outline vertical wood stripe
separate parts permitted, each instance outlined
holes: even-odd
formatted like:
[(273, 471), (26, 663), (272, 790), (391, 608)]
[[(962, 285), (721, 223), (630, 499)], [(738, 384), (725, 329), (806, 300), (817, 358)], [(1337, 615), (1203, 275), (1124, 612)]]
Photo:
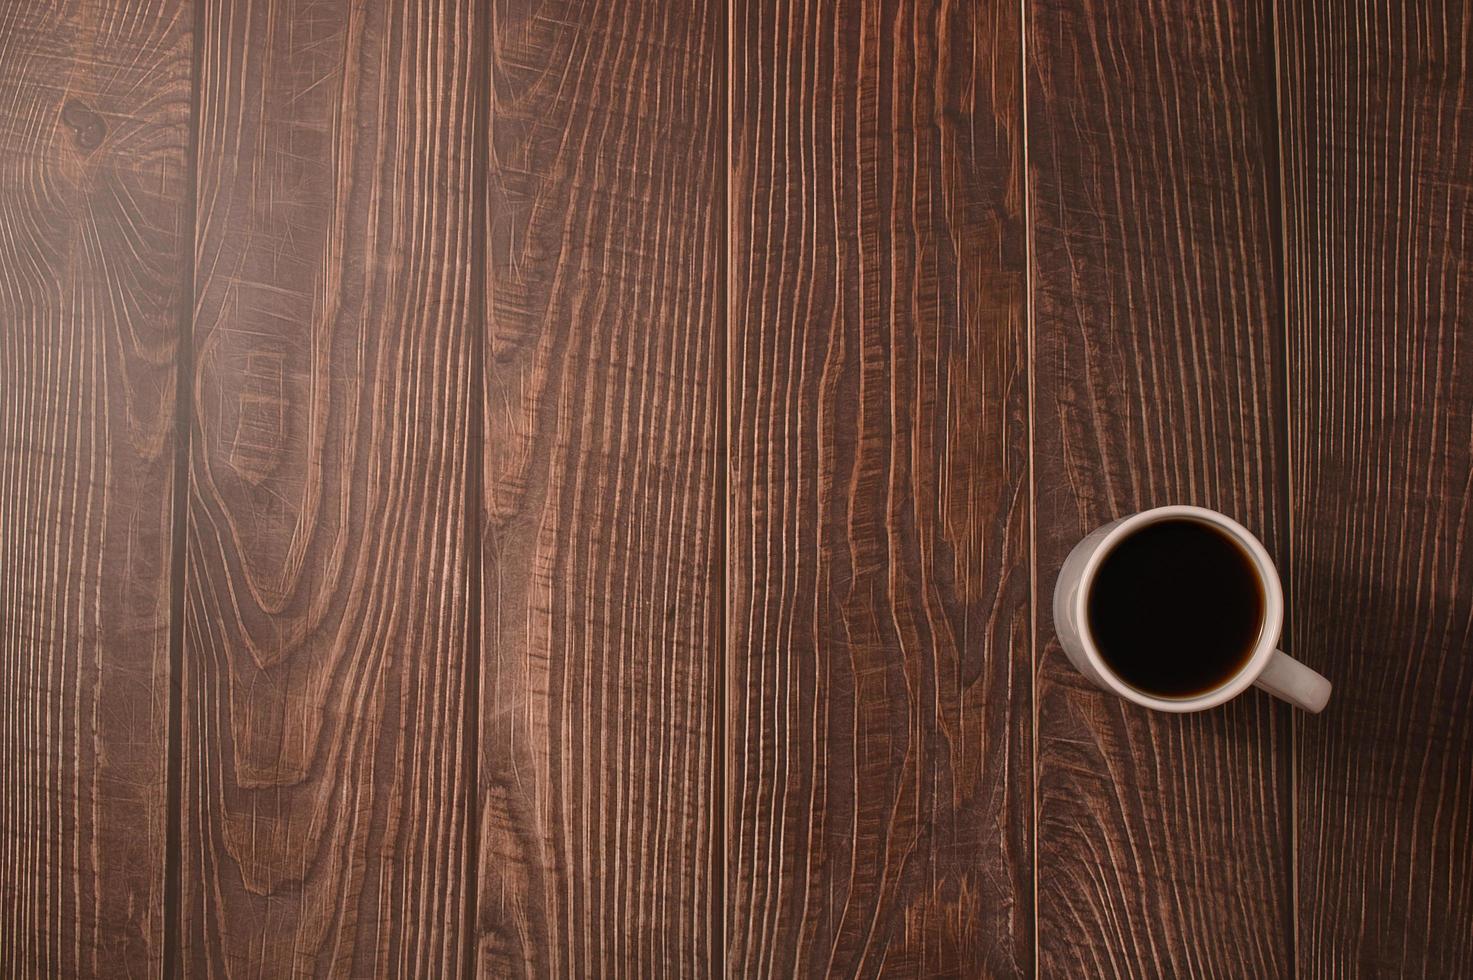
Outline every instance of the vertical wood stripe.
[(186, 298), (179, 270), (187, 265), (185, 156), (189, 107), (190, 22), (181, 2), (88, 1), (0, 6), (0, 703), (0, 976), (148, 975), (162, 969), (166, 838), (166, 750), (169, 690), (169, 590), (175, 426), (175, 354)]
[[(1284, 554), (1283, 450), (1278, 430), (1283, 361), (1276, 251), (1274, 72), (1270, 4), (1208, 1), (1151, 5), (1029, 0), (1027, 83), (1033, 284), (1036, 520), (1039, 603), (1047, 603), (1059, 567), (1075, 541), (1094, 527), (1147, 506), (1186, 502), (1221, 509), (1254, 530), (1275, 554)], [(1292, 968), (1289, 730), (1286, 708), (1253, 691), (1222, 709), (1182, 717), (1150, 712), (1096, 689), (1065, 661), (1047, 617), (1038, 631), (1038, 968), (1041, 976), (1286, 976)]]
[(732, 146), (733, 300), (730, 591), (727, 967), (731, 976), (1010, 976), (1031, 971), (1029, 584), (1020, 25), (1017, 4), (740, 1), (733, 8)]
[(1284, 151), (1295, 611), (1294, 651), (1338, 683), (1330, 709), (1298, 723), (1299, 976), (1465, 976), (1473, 959), (1473, 577), (1473, 217), (1473, 98), (1466, 61), (1473, 48), (1473, 17), (1463, 4), (1426, 0), (1405, 4), (1292, 0), (1282, 6), (1282, 142)]
[(202, 21), (194, 397), (184, 662), (182, 970), (191, 975), (456, 975), (460, 972), (472, 787), (465, 782), (464, 678), (471, 658), (467, 493), (479, 249), (473, 173), (483, 21), (475, 4), (438, 0), (368, 4), (330, 1), (287, 11), (250, 0), (204, 4)]
[(607, 3), (584, 0), (496, 0), (492, 11), (487, 264), (481, 534), (484, 669), (480, 700), (479, 887), (476, 970), (480, 976), (714, 976), (722, 972), (718, 909), (721, 893), (721, 705), (725, 363), (725, 10), (719, 3)]

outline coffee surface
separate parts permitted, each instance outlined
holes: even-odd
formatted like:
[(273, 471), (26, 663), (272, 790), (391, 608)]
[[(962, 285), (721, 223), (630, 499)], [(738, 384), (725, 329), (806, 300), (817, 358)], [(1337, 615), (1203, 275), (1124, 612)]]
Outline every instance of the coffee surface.
[(1235, 541), (1210, 525), (1187, 518), (1150, 523), (1114, 545), (1095, 573), (1088, 600), (1088, 625), (1094, 641), (1107, 663), (1126, 682), (1145, 693), (1165, 698), (1187, 698), (1211, 691), (1236, 674), (1251, 656), (1261, 629), (1265, 599), (1252, 559)]

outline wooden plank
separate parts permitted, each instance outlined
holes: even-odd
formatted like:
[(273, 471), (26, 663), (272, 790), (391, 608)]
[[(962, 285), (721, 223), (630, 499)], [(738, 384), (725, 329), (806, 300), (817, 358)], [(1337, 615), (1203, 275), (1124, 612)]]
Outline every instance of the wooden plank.
[(733, 251), (729, 733), (728, 966), (731, 976), (963, 976), (1024, 974), (1032, 971), (1029, 518), (1020, 10), (1015, 3), (740, 0), (733, 19)]
[[(1273, 38), (1269, 3), (1205, 0), (1165, 5), (1030, 0), (1026, 46), (1033, 271), (1036, 520), (1039, 602), (1045, 604), (1067, 551), (1087, 530), (1127, 513), (1168, 502), (1208, 505), (1240, 519), (1284, 557), (1283, 447), (1279, 420), (1283, 374), (1278, 273)], [(1152, 713), (1094, 689), (1064, 659), (1046, 613), (1038, 631), (1037, 763), (1039, 972), (1047, 976), (1285, 976), (1292, 966), (1289, 733), (1288, 709), (1253, 691), (1225, 708), (1187, 717)]]
[(485, 666), (481, 698), (478, 973), (483, 976), (716, 976), (721, 970), (720, 735), (724, 486), (726, 8), (718, 3), (499, 0), (493, 5), (487, 330), (485, 339), (482, 552)]
[(1468, 325), (1473, 312), (1473, 95), (1465, 64), (1473, 39), (1473, 18), (1463, 5), (1441, 2), (1337, 4), (1291, 0), (1281, 20), (1286, 227), (1295, 651), (1337, 684), (1325, 714), (1298, 722), (1299, 976), (1465, 976), (1473, 959), (1473, 591), (1473, 355)]
[(477, 3), (443, 0), (363, 4), (338, 0), (292, 10), (236, 0), (203, 5), (194, 383), (197, 422), (192, 449), (184, 664), (182, 961), (189, 975), (455, 975), (463, 969), (471, 786), (465, 720), (468, 663), (473, 663), (469, 499), (480, 256), (473, 174), (484, 24)]
[(0, 976), (159, 975), (163, 965), (172, 503), (176, 454), (176, 348), (188, 302), (182, 275), (188, 253), (184, 171), (189, 121), (190, 21), (180, 2), (88, 1), (0, 7), (0, 691)]

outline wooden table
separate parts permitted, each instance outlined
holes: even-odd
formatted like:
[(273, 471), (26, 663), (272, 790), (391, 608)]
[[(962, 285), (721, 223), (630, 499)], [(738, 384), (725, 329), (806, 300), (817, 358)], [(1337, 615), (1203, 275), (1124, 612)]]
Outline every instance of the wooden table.
[[(1361, 4), (1290, 0), (811, 0), (402, 0), (61, 0), (0, 8), (0, 964), (8, 976), (1453, 977), (1473, 969), (1473, 15), (1454, 0)], [(1258, 532), (1281, 565), (1292, 610), (1284, 645), (1337, 685), (1323, 716), (1299, 715), (1257, 693), (1196, 717), (1154, 715), (1094, 690), (1061, 657), (1048, 606), (1057, 567), (1081, 533), (1120, 514), (1169, 501), (1215, 506)]]

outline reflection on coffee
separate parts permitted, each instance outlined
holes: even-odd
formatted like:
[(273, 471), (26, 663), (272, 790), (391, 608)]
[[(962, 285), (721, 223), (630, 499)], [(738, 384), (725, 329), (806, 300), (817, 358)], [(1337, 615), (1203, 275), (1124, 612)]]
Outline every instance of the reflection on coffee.
[(1111, 547), (1095, 573), (1088, 598), (1088, 628), (1106, 663), (1126, 682), (1144, 693), (1165, 698), (1192, 698), (1222, 686), (1247, 664), (1260, 637), (1266, 600), (1252, 559), (1238, 543), (1211, 525), (1191, 519), (1173, 519), (1143, 526)]

